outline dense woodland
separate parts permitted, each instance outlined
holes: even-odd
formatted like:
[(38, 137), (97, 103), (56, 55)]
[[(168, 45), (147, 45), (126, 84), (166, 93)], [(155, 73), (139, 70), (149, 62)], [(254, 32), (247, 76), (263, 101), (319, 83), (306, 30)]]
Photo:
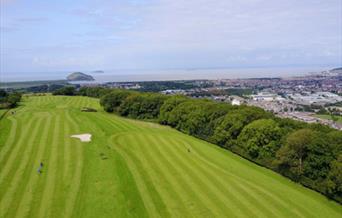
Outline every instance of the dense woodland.
[(83, 87), (78, 91), (73, 88), (64, 88), (54, 93), (64, 95), (80, 95), (100, 98), (100, 103), (106, 112), (112, 112), (131, 118), (152, 120), (164, 125), (168, 125), (185, 133), (218, 145), (254, 162), (260, 165), (276, 171), (289, 178), (319, 192), (342, 204), (342, 132), (319, 124), (308, 124), (288, 119), (281, 119), (268, 112), (256, 107), (246, 106), (233, 106), (226, 103), (215, 102), (210, 100), (194, 99), (183, 96), (169, 96), (153, 93), (142, 93), (133, 91), (103, 88), (99, 87), (87, 88)]

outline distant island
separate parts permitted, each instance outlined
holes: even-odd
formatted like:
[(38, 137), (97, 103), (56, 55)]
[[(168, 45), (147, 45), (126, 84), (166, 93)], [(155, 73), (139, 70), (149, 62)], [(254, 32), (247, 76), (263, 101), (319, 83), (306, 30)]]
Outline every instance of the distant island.
[(95, 79), (90, 75), (85, 74), (81, 72), (75, 72), (73, 73), (68, 76), (67, 75), (67, 80), (70, 81), (94, 81)]
[(96, 70), (91, 72), (92, 73), (100, 74), (105, 72), (101, 70), (100, 70)]

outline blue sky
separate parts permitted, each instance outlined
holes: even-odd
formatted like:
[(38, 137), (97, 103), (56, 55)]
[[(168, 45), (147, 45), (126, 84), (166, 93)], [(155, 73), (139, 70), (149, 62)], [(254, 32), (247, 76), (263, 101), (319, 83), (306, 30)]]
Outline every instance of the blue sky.
[(60, 0), (56, 1), (38, 0), (1, 0), (0, 40), (1, 64), (0, 69), (1, 73), (12, 72), (57, 71), (105, 69), (137, 69), (230, 67), (235, 68), (255, 67), (300, 66), (342, 66), (342, 0), (185, 0), (81, 0)]

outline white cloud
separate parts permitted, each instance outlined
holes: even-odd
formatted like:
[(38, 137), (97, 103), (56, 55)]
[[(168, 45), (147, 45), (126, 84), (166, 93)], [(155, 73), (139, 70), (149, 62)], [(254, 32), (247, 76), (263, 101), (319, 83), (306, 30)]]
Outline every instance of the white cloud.
[[(33, 57), (40, 57), (30, 64), (40, 67), (60, 67), (102, 65), (110, 68), (133, 67), (174, 67), (185, 66), (189, 67), (206, 66), (236, 66), (277, 64), (282, 65), (299, 64), (303, 61), (307, 64), (322, 64), (341, 63), (342, 51), (342, 26), (342, 0), (242, 0), (170, 0), (112, 1), (108, 0), (82, 1), (82, 5), (76, 0), (75, 4), (69, 7), (62, 13), (49, 15), (53, 8), (43, 14), (32, 12), (36, 16), (16, 15), (11, 15), (9, 21), (3, 25), (2, 32), (7, 31), (6, 48), (1, 50), (14, 59), (17, 53), (22, 58), (26, 58), (31, 61)], [(19, 21), (26, 27), (31, 27), (32, 32), (24, 32), (23, 37), (16, 31), (8, 31), (12, 24)], [(30, 50), (23, 54), (19, 53), (19, 47)], [(37, 20), (46, 26), (37, 26)]]

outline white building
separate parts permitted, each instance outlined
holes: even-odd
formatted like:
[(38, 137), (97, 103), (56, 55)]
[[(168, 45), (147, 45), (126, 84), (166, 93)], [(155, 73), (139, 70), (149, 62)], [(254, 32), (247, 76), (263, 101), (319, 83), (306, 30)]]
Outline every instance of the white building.
[(238, 96), (232, 96), (231, 99), (231, 104), (234, 105), (240, 105), (244, 103), (245, 103), (245, 99), (242, 98)]

